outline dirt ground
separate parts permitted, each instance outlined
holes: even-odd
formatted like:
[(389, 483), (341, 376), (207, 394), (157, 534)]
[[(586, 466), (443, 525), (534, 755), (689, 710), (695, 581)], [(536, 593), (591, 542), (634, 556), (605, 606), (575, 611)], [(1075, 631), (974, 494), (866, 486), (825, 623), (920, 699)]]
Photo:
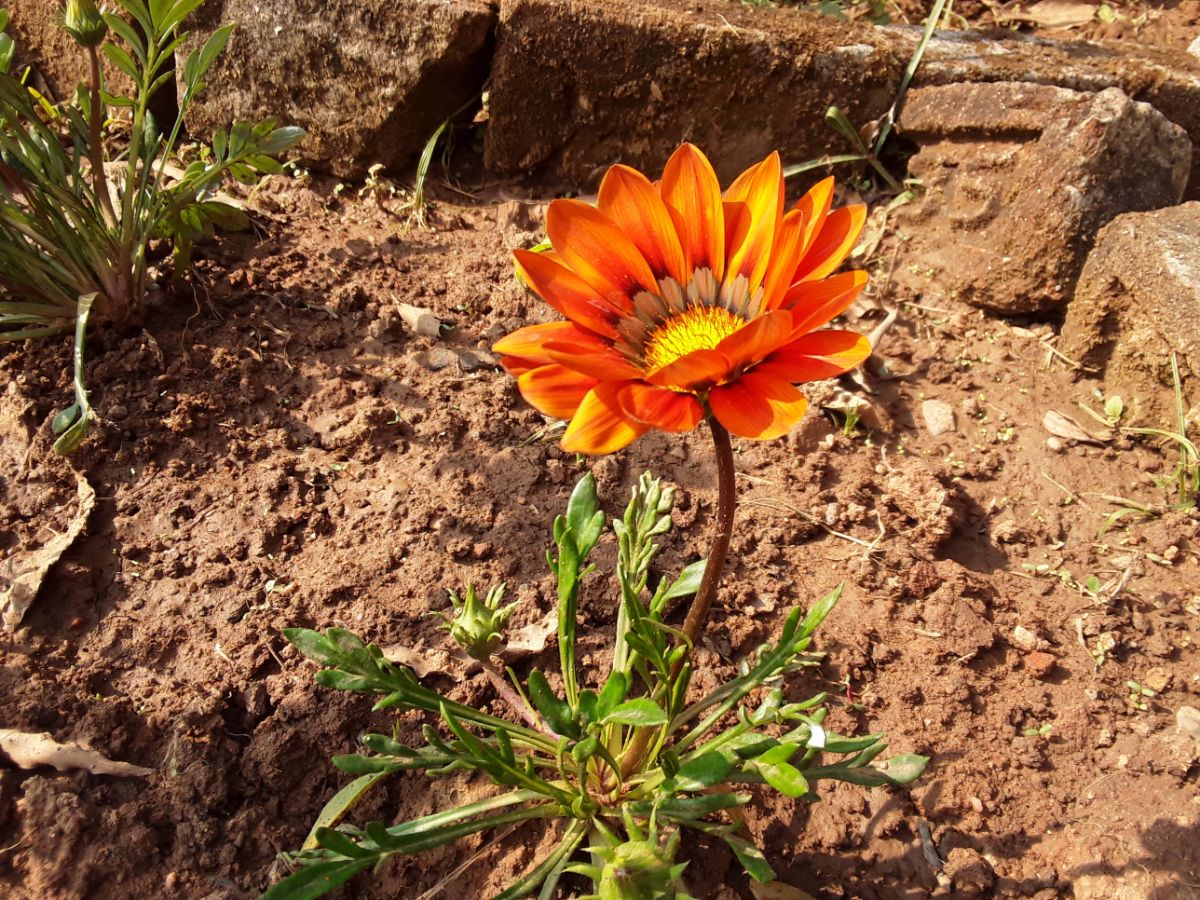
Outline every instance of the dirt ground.
[[(549, 525), (585, 465), (594, 469), (607, 512), (618, 513), (646, 468), (679, 486), (676, 525), (660, 563), (669, 572), (704, 554), (717, 496), (707, 435), (648, 435), (626, 452), (589, 462), (567, 455), (486, 352), (497, 336), (553, 315), (514, 280), (510, 249), (537, 243), (544, 207), (530, 185), (490, 185), (473, 200), (442, 186), (430, 230), (403, 228), (403, 218), (331, 185), (274, 178), (252, 197), (260, 228), (205, 249), (188, 284), (157, 287), (145, 327), (93, 333), (87, 377), (99, 420), (85, 448), (65, 462), (49, 452), (49, 420), (70, 394), (68, 344), (35, 344), (0, 355), (0, 562), (64, 529), (74, 510), (78, 470), (98, 493), (86, 533), (54, 568), (18, 632), (0, 637), (0, 725), (69, 740), (155, 771), (143, 779), (0, 767), (0, 886), (11, 898), (254, 897), (286, 870), (276, 855), (299, 846), (319, 808), (346, 779), (327, 760), (393, 723), (366, 701), (313, 686), (313, 669), (281, 637), (283, 627), (337, 625), (435, 662), (426, 680), (461, 701), (495, 704), (486, 682), (437, 665), (446, 638), (431, 611), (447, 608), (446, 589), (505, 580), (521, 602), (513, 627), (539, 622), (554, 596), (544, 557)], [(888, 732), (892, 751), (930, 754), (928, 773), (908, 792), (837, 785), (814, 807), (767, 794), (749, 807), (748, 826), (783, 879), (820, 898), (1014, 897), (1177, 898), (1200, 896), (1200, 797), (1194, 741), (1176, 730), (1177, 709), (1200, 704), (1200, 513), (1128, 516), (1104, 530), (1116, 495), (1163, 510), (1171, 498), (1157, 482), (1175, 465), (1169, 450), (1139, 439), (1048, 445), (1042, 417), (1053, 409), (1103, 431), (1077, 404), (1099, 409), (1104, 386), (1053, 354), (1057, 322), (999, 319), (890, 290), (883, 251), (864, 263), (879, 271), (851, 326), (869, 332), (889, 307), (899, 310), (862, 385), (839, 386), (870, 401), (859, 429), (847, 432), (837, 412), (816, 412), (782, 441), (737, 444), (740, 503), (731, 559), (702, 658), (720, 678), (780, 624), (791, 604), (807, 605), (844, 580), (845, 597), (818, 636), (829, 662), (790, 683), (797, 696), (827, 689), (837, 697), (830, 721), (842, 733)], [(391, 863), (347, 892), (359, 897), (485, 896), (524, 869), (556, 836), (533, 826)], [(397, 776), (355, 815), (396, 821), (487, 792), (482, 781)], [(746, 879), (723, 846), (690, 846), (689, 884), (700, 897), (750, 897)], [(611, 579), (595, 575), (581, 598), (583, 661), (599, 659), (615, 618)], [(429, 308), (447, 326), (439, 337), (413, 337), (396, 314), (397, 302)], [(955, 427), (933, 437), (922, 414), (926, 400), (948, 403)], [(919, 835), (925, 827), (945, 867), (935, 873)], [(557, 657), (553, 647), (517, 662), (522, 671)], [(1129, 680), (1157, 691), (1130, 702)], [(601, 549), (602, 572), (616, 554), (610, 537)], [(832, 385), (814, 397), (837, 405)]]

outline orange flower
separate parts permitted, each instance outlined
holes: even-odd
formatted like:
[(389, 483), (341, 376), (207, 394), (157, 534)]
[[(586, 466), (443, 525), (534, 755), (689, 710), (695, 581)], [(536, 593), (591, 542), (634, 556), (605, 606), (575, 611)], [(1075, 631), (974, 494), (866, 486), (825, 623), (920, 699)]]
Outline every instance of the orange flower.
[(546, 217), (552, 252), (515, 251), (518, 275), (567, 321), (525, 327), (500, 340), (494, 348), (529, 404), (547, 415), (571, 420), (561, 441), (565, 450), (600, 455), (621, 449), (653, 427), (668, 432), (690, 431), (709, 413), (730, 432), (749, 439), (768, 440), (785, 434), (804, 414), (807, 400), (793, 384), (831, 377), (857, 366), (871, 353), (867, 338), (848, 331), (816, 330), (846, 309), (864, 287), (868, 276), (859, 270), (831, 276), (853, 246), (866, 218), (864, 206), (830, 209), (833, 178), (821, 182), (786, 212), (780, 158), (774, 153), (739, 176), (722, 196), (712, 165), (697, 148), (686, 143), (672, 155), (658, 184), (626, 166), (613, 166), (603, 178), (596, 207), (570, 198), (553, 201)]

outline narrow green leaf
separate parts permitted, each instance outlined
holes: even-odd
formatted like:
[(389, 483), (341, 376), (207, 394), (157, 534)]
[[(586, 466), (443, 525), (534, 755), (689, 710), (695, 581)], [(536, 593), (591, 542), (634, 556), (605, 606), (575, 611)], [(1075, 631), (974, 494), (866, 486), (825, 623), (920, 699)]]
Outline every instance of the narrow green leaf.
[(319, 846), (348, 858), (361, 859), (376, 859), (379, 854), (375, 851), (367, 849), (362, 847), (345, 834), (332, 828), (323, 827), (316, 830), (316, 839)]
[(693, 595), (698, 592), (708, 560), (702, 559), (690, 564), (685, 568), (676, 581), (672, 583), (665, 595), (666, 600)]
[(844, 583), (840, 583), (836, 588), (823, 598), (809, 611), (800, 627), (799, 638), (803, 639), (811, 636), (832, 610), (840, 599), (844, 588)]
[(886, 773), (892, 783), (899, 785), (908, 785), (922, 775), (930, 759), (929, 757), (915, 754), (905, 754), (892, 757), (886, 761), (887, 768)]
[(260, 900), (313, 900), (344, 884), (357, 874), (371, 867), (374, 863), (374, 859), (343, 859), (326, 862), (319, 862), (307, 865), (292, 875), (274, 885), (263, 894)]
[(775, 880), (776, 874), (759, 848), (752, 843), (734, 835), (725, 834), (721, 836), (732, 850), (742, 867), (752, 879), (760, 883), (765, 883)]
[(644, 727), (664, 725), (668, 720), (667, 715), (652, 699), (642, 697), (623, 702), (614, 708), (605, 718), (604, 722)]
[(796, 798), (803, 796), (809, 792), (808, 782), (803, 773), (790, 763), (782, 762), (771, 764), (763, 763), (760, 758), (757, 764), (758, 771), (766, 782), (777, 790), (789, 797)]
[(597, 720), (602, 720), (607, 716), (624, 700), (629, 688), (628, 678), (624, 672), (613, 672), (606, 681), (599, 695), (597, 707)]

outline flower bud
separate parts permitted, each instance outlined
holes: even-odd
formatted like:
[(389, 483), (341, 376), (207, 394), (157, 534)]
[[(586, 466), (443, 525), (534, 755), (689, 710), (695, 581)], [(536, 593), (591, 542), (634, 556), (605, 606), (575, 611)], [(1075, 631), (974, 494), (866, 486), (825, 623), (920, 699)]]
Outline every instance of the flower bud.
[(658, 848), (652, 840), (633, 840), (605, 850), (599, 854), (604, 860), (596, 896), (603, 900), (672, 900), (683, 895), (680, 890), (679, 877), (684, 866), (672, 864), (673, 847)]
[(489, 590), (485, 599), (480, 602), (473, 585), (468, 585), (464, 599), (451, 590), (449, 595), (456, 614), (453, 619), (448, 619), (446, 627), (453, 639), (474, 659), (487, 660), (501, 643), (503, 626), (517, 605), (515, 602), (502, 608), (500, 604), (506, 587), (502, 584)]
[(83, 47), (98, 47), (104, 40), (108, 30), (107, 24), (93, 0), (68, 0), (63, 20), (63, 28)]

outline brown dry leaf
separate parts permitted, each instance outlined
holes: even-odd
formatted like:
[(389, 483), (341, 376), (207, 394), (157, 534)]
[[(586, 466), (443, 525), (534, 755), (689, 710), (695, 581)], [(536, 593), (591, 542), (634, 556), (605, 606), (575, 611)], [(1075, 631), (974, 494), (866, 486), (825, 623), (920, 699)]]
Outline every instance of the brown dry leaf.
[(1031, 5), (1027, 10), (1002, 14), (1004, 20), (1028, 22), (1046, 28), (1070, 28), (1082, 26), (1090, 22), (1095, 18), (1098, 7), (1092, 4), (1075, 0), (1041, 0)]
[(1043, 417), (1043, 427), (1052, 435), (1063, 439), (1102, 446), (1106, 443), (1107, 439), (1095, 436), (1084, 430), (1076, 420), (1055, 410), (1048, 410)]
[(74, 742), (61, 744), (54, 740), (49, 733), (31, 733), (4, 729), (0, 729), (0, 748), (19, 768), (28, 769), (43, 765), (49, 765), (60, 771), (80, 769), (96, 774), (144, 777), (150, 775), (154, 770), (128, 763), (111, 760), (96, 751), (87, 750)]
[(552, 607), (543, 618), (519, 629), (507, 640), (506, 646), (501, 652), (501, 656), (510, 661), (540, 652), (545, 648), (550, 636), (557, 631), (557, 611)]
[(383, 656), (388, 662), (409, 667), (418, 678), (422, 678), (432, 673), (440, 673), (452, 675), (461, 675), (471, 671), (478, 666), (478, 662), (458, 648), (449, 650), (442, 648), (409, 647), (398, 644), (383, 648)]
[(778, 881), (763, 883), (750, 881), (750, 890), (756, 900), (816, 900), (813, 896), (800, 889)]
[(0, 618), (8, 631), (15, 631), (28, 608), (33, 602), (48, 571), (81, 534), (95, 503), (95, 492), (82, 473), (76, 472), (79, 509), (65, 531), (56, 535), (37, 549), (27, 554), (17, 553), (0, 563)]

